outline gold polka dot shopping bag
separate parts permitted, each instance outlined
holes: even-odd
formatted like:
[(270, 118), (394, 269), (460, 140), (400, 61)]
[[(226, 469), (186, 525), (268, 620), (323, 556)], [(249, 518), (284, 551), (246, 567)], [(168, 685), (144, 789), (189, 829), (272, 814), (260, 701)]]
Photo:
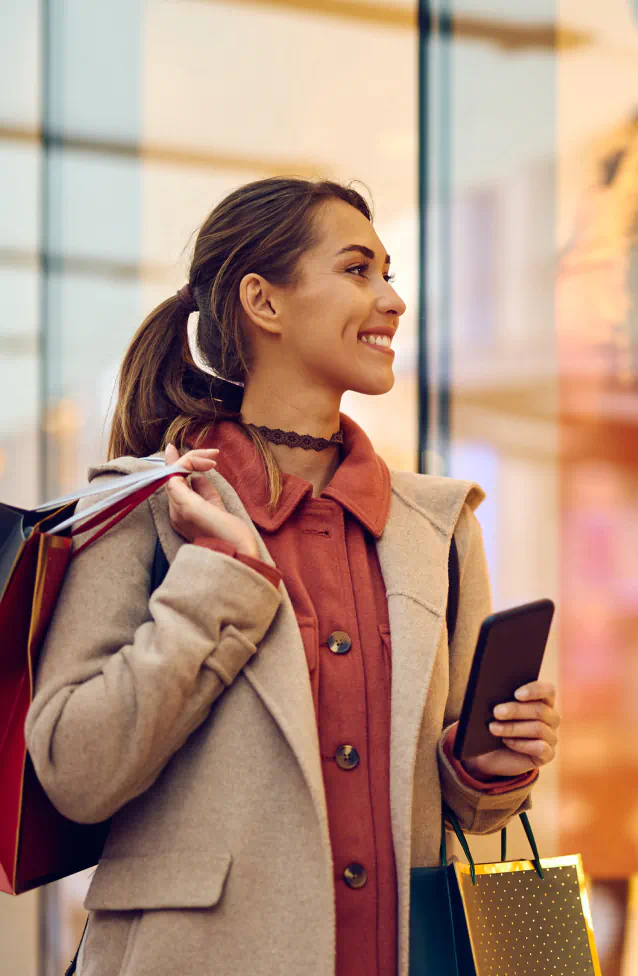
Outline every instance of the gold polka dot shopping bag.
[[(466, 840), (453, 812), (445, 807), (440, 867), (411, 869), (410, 950), (410, 976), (601, 976), (580, 854), (540, 860), (527, 814), (521, 814), (521, 820), (532, 848), (533, 860), (506, 861), (506, 830), (502, 832), (501, 862), (475, 865)], [(445, 835), (445, 820), (453, 827), (469, 863), (447, 862)]]

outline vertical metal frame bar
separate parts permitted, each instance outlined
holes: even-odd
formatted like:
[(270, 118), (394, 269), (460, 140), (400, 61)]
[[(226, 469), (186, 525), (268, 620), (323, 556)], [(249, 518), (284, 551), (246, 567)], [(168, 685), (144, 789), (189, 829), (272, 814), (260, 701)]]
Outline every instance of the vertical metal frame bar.
[[(42, 71), (40, 134), (41, 149), (40, 168), (39, 287), (38, 358), (38, 413), (39, 496), (44, 501), (49, 488), (50, 471), (49, 438), (47, 432), (47, 416), (49, 397), (49, 378), (48, 361), (50, 353), (49, 327), (51, 255), (51, 159), (51, 87), (52, 55), (51, 49), (52, 5), (56, 0), (41, 0), (40, 35), (40, 52)], [(60, 971), (60, 915), (59, 892), (54, 883), (38, 889), (38, 970), (39, 976), (56, 976)]]
[(49, 447), (46, 429), (47, 406), (49, 397), (48, 383), (49, 329), (50, 281), (51, 263), (50, 216), (51, 198), (50, 189), (51, 175), (50, 168), (51, 84), (52, 58), (51, 53), (52, 4), (56, 0), (41, 0), (41, 31), (40, 48), (42, 68), (41, 75), (42, 79), (40, 133), (41, 150), (40, 179), (39, 314), (38, 344), (39, 374), (38, 394), (39, 442), (39, 492), (42, 502), (45, 498), (49, 485)]
[(429, 0), (419, 0), (418, 12), (418, 176), (419, 230), (418, 266), (419, 281), (418, 294), (418, 426), (417, 471), (423, 474), (427, 466), (430, 420), (430, 395), (427, 290), (428, 280), (428, 214), (429, 192), (429, 91), (431, 12)]
[[(435, 456), (439, 458), (437, 473), (449, 473), (450, 435), (451, 334), (452, 246), (452, 24), (452, 0), (420, 0), (418, 17), (419, 31), (418, 77), (419, 81), (419, 324), (418, 379), (419, 384), (418, 471), (423, 473), (430, 467)], [(430, 284), (439, 298), (438, 315), (430, 317), (428, 295)]]
[(453, 153), (452, 130), (453, 121), (452, 84), (452, 47), (453, 41), (452, 0), (439, 0), (438, 32), (439, 37), (438, 90), (439, 105), (437, 116), (438, 125), (437, 138), (438, 162), (438, 214), (439, 220), (437, 244), (439, 249), (440, 287), (440, 314), (438, 323), (437, 395), (437, 439), (436, 449), (442, 461), (442, 473), (450, 474), (450, 421), (452, 350), (452, 238)]

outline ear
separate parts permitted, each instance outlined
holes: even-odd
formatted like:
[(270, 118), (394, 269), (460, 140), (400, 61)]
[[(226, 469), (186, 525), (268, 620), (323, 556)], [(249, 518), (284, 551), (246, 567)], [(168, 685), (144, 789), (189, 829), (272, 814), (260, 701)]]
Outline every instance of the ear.
[(265, 279), (261, 276), (250, 272), (241, 279), (239, 289), (240, 301), (245, 312), (254, 324), (272, 334), (281, 334), (281, 324), (279, 320), (279, 303), (276, 289)]

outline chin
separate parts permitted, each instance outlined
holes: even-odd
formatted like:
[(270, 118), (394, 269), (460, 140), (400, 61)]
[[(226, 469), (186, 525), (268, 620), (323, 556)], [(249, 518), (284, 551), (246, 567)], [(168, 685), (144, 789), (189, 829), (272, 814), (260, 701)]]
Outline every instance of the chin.
[(395, 383), (395, 378), (394, 374), (391, 370), (386, 377), (380, 377), (375, 380), (371, 378), (362, 381), (358, 384), (353, 384), (349, 386), (349, 390), (353, 392), (371, 396), (380, 395), (387, 393), (392, 389)]

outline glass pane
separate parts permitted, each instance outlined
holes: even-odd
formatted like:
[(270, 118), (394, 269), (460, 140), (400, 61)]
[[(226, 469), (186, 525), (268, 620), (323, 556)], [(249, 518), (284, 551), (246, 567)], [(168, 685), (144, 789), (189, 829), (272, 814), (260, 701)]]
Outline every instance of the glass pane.
[(41, 0), (21, 0), (20, 3), (3, 3), (0, 7), (0, 79), (0, 125), (14, 129), (18, 135), (24, 137), (34, 132), (40, 125), (41, 59), (40, 41), (41, 19)]
[[(432, 29), (424, 44), (423, 179), (428, 192), (425, 263), (430, 387), (428, 428), (421, 447), (429, 468), (480, 481), (489, 495), (477, 513), (483, 527), (497, 608), (548, 595), (558, 609), (543, 674), (558, 684), (563, 723), (557, 761), (544, 771), (534, 794), (533, 821), (543, 854), (581, 851), (593, 884), (595, 917), (604, 973), (623, 975), (636, 967), (628, 877), (638, 870), (637, 798), (638, 763), (630, 745), (636, 738), (638, 576), (635, 557), (638, 519), (635, 450), (638, 380), (638, 235), (638, 74), (638, 5), (627, 0), (509, 4), (492, 0), (440, 0), (432, 5)], [(482, 860), (495, 857), (493, 840), (477, 838), (475, 854)], [(526, 850), (518, 834), (512, 854)]]
[(564, 797), (563, 842), (586, 852), (591, 872), (600, 877), (622, 878), (638, 870), (637, 797), (638, 756), (628, 744), (637, 740), (638, 720), (635, 703), (638, 692), (638, 566), (635, 555), (638, 536), (638, 470), (635, 447), (638, 419), (638, 79), (638, 26), (635, 7), (621, 0), (592, 6), (561, 0), (561, 19), (588, 38), (575, 56), (562, 51), (559, 61), (557, 276), (557, 349), (559, 358), (561, 437), (561, 673), (570, 733), (561, 768), (561, 791)]
[[(213, 206), (237, 185), (269, 175), (327, 176), (346, 181), (361, 180), (370, 187), (375, 206), (377, 231), (392, 253), (397, 288), (409, 306), (395, 342), (395, 387), (386, 397), (344, 396), (343, 409), (364, 426), (379, 452), (391, 465), (415, 470), (417, 455), (417, 256), (416, 4), (396, 2), (383, 9), (368, 4), (318, 5), (315, 11), (283, 5), (170, 0), (132, 4), (124, 0), (101, 10), (76, 0), (50, 3), (48, 112), (56, 138), (46, 158), (45, 185), (47, 275), (42, 288), (46, 330), (46, 492), (53, 495), (83, 484), (88, 466), (104, 458), (116, 372), (125, 349), (146, 313), (183, 284), (192, 236)], [(74, 951), (87, 913), (81, 907), (91, 870), (48, 887), (47, 959), (66, 965)], [(382, 80), (375, 66), (383, 64)]]
[[(41, 72), (40, 53), (40, 0), (22, 0), (18, 3), (0, 3), (0, 488), (0, 500), (5, 503), (27, 507), (38, 503), (40, 483), (39, 437), (40, 407), (40, 380), (38, 354), (40, 311), (39, 277), (40, 179), (41, 156), (37, 133), (39, 125)], [(0, 970), (24, 976), (36, 976), (38, 964), (39, 897), (37, 892), (30, 892), (15, 898), (0, 894)]]
[(0, 412), (0, 486), (3, 501), (27, 507), (37, 503), (39, 488), (39, 452), (38, 443), (40, 378), (38, 356), (39, 306), (40, 301), (38, 267), (40, 153), (38, 145), (1, 140), (0, 145), (0, 209), (7, 219), (0, 224), (0, 377), (2, 408)]

